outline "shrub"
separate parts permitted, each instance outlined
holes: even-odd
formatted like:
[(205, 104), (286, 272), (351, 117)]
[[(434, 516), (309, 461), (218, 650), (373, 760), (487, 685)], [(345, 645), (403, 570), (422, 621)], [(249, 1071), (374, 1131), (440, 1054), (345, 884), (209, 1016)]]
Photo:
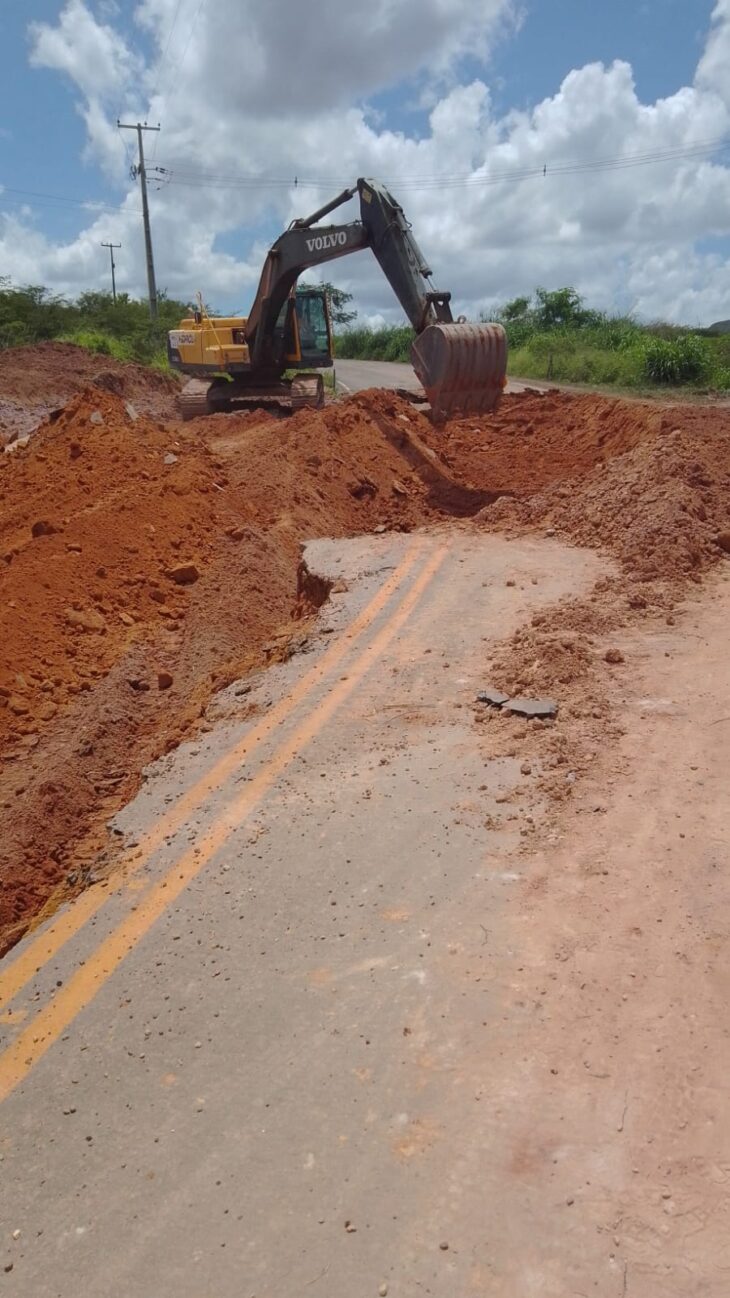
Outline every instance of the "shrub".
[(644, 345), (644, 375), (651, 382), (659, 384), (680, 384), (700, 381), (708, 378), (712, 367), (712, 354), (706, 342), (694, 335), (685, 334), (672, 339), (653, 337)]
[(32, 334), (26, 322), (17, 320), (13, 320), (0, 325), (0, 348), (6, 348), (20, 346), (33, 341)]

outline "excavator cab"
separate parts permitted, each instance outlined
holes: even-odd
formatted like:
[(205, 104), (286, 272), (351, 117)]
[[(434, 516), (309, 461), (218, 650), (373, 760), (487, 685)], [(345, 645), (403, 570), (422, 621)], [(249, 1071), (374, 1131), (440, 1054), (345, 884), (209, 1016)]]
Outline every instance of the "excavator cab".
[(306, 287), (298, 289), (295, 300), (296, 317), (299, 335), (300, 364), (307, 368), (327, 368), (333, 365), (333, 341), (328, 296), (324, 289)]
[(287, 369), (319, 369), (333, 367), (333, 339), (327, 291), (321, 288), (307, 286), (292, 292), (282, 308), (274, 330), (274, 355), (282, 354)]

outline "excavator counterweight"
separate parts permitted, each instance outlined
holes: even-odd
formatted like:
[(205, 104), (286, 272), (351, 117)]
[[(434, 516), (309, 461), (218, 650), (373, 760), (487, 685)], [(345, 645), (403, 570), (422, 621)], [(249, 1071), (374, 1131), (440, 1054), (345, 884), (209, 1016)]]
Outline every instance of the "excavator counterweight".
[[(278, 405), (290, 410), (323, 403), (322, 376), (302, 374), (288, 380), (285, 373), (333, 366), (332, 334), (325, 291), (310, 286), (297, 290), (298, 277), (306, 270), (369, 247), (377, 259), (416, 334), (411, 361), (437, 421), (456, 413), (480, 413), (495, 409), (506, 383), (507, 342), (504, 330), (497, 324), (476, 325), (453, 321), (449, 293), (433, 289), (431, 272), (399, 204), (379, 181), (363, 178), (307, 218), (297, 220), (276, 240), (265, 261), (253, 306), (247, 318), (209, 319), (202, 310), (169, 335), (168, 352), (171, 365), (190, 375), (192, 381), (181, 400), (183, 417), (230, 409), (238, 405)], [(340, 225), (321, 225), (322, 218), (358, 194), (361, 219)]]

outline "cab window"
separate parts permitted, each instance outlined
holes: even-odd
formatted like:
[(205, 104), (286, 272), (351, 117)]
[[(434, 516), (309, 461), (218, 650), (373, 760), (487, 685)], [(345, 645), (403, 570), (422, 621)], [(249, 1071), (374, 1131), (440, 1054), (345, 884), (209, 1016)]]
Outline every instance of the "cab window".
[(317, 352), (325, 354), (329, 351), (329, 333), (323, 297), (319, 295), (297, 295), (296, 302), (301, 349), (303, 354), (307, 352)]

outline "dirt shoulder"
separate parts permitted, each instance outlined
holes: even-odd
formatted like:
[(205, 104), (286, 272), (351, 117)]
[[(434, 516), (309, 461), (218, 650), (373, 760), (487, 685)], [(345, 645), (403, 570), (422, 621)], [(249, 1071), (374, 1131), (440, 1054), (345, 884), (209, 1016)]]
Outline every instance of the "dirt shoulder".
[(730, 760), (730, 671), (726, 650), (730, 597), (730, 574), (723, 572), (677, 612), (673, 627), (661, 621), (628, 631), (618, 641), (625, 661), (607, 687), (607, 701), (625, 729), (617, 745), (595, 749), (555, 829), (519, 858), (522, 881), (499, 980), (505, 990), (502, 1018), (479, 1069), (494, 1121), (490, 1127), (491, 1155), (501, 1172), (490, 1252), (499, 1295), (526, 1291), (526, 1276), (541, 1276), (539, 1291), (553, 1298), (569, 1293), (646, 1298), (722, 1298), (727, 1289), (727, 1246), (730, 1206), (726, 1183), (730, 1130), (727, 1105), (728, 924), (730, 885), (725, 867), (730, 795), (726, 774)]

